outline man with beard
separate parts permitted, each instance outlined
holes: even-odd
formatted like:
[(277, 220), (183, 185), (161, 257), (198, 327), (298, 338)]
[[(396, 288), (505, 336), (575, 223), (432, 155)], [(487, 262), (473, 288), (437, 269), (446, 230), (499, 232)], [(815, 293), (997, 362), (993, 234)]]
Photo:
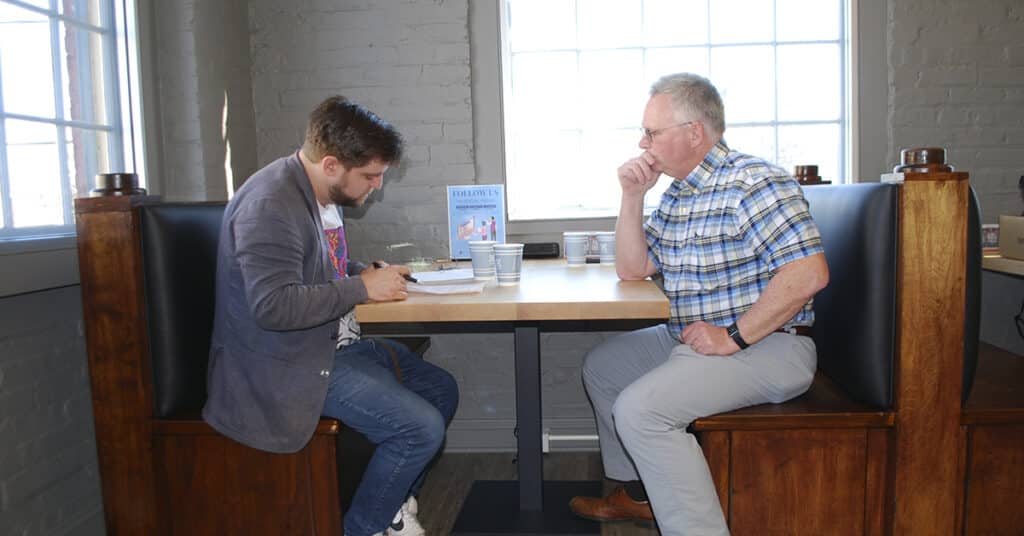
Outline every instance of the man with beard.
[(358, 207), (382, 184), (385, 171), (400, 158), (402, 140), (395, 128), (365, 108), (338, 96), (325, 100), (311, 113), (302, 149), (273, 162), (250, 177), (226, 207), (219, 240), (215, 316), (208, 372), (208, 399), (203, 411), (204, 419), (221, 433), (251, 447), (275, 453), (298, 452), (310, 439), (321, 415), (334, 417), (368, 437), (377, 446), (344, 520), (345, 535), (424, 535), (417, 519), (415, 498), (427, 464), (439, 450), (459, 399), (455, 380), (449, 373), (415, 356), (402, 345), (385, 339), (361, 340), (351, 314), (357, 303), (406, 299), (405, 267), (379, 264), (380, 268), (349, 262), (339, 206)]

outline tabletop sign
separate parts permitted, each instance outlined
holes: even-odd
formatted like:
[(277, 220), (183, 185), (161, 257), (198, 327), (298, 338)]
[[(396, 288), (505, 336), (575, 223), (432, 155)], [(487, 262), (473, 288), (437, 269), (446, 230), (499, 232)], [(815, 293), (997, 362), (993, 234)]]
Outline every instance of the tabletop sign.
[(447, 186), (447, 193), (450, 255), (452, 259), (470, 259), (468, 242), (472, 240), (493, 240), (499, 243), (505, 242), (505, 210), (503, 185), (489, 185)]

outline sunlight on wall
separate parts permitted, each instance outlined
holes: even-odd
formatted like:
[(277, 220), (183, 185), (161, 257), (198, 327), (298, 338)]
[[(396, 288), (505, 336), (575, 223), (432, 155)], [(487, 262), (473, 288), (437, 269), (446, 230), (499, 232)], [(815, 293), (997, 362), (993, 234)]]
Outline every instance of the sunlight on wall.
[(228, 129), (228, 97), (226, 89), (224, 95), (224, 102), (222, 112), (222, 138), (225, 148), (224, 157), (225, 183), (228, 201), (232, 198), (235, 190), (234, 185), (233, 173), (231, 165), (231, 146), (227, 131)]

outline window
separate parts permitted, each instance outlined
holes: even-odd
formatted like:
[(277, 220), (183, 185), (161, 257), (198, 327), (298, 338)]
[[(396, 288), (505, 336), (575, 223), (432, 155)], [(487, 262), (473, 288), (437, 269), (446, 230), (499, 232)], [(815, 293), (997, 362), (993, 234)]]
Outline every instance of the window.
[(21, 239), (74, 233), (73, 199), (90, 191), (96, 173), (136, 170), (127, 69), (127, 22), (133, 18), (130, 2), (110, 0), (0, 0), (0, 239)]
[[(826, 181), (846, 182), (849, 171), (848, 0), (504, 0), (503, 20), (505, 158), (509, 220), (559, 219), (616, 216), (620, 192), (615, 173), (620, 163), (639, 153), (639, 125), (651, 83), (664, 74), (687, 71), (707, 76), (719, 89), (725, 105), (727, 126), (724, 138), (735, 150), (767, 158), (792, 172), (794, 164), (815, 164)], [(665, 176), (646, 198), (649, 209), (654, 206), (671, 179)]]

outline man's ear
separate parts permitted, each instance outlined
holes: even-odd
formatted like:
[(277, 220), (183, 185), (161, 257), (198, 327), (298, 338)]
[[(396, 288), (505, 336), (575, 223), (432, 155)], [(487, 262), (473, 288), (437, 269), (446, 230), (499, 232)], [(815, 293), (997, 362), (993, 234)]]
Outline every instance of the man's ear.
[(689, 142), (693, 148), (699, 147), (707, 137), (707, 133), (703, 122), (698, 121), (694, 123), (689, 136)]
[(342, 162), (336, 156), (327, 155), (322, 158), (320, 165), (323, 172), (328, 175), (334, 175), (340, 172), (344, 172), (345, 168)]

